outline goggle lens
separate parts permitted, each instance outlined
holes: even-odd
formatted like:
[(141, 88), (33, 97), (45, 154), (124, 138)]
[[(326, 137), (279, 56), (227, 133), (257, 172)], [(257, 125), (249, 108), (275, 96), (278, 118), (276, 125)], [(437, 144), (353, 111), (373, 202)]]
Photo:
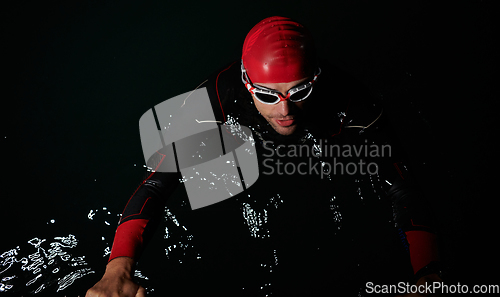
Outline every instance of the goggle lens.
[(257, 99), (264, 103), (271, 104), (275, 103), (275, 102), (280, 99), (276, 96), (268, 94), (261, 93), (255, 92), (254, 95)]
[(312, 91), (312, 85), (313, 87), (312, 83), (310, 86), (306, 88), (296, 92), (291, 95), (289, 99), (291, 100), (289, 101), (296, 102), (301, 101), (305, 99), (309, 96)]

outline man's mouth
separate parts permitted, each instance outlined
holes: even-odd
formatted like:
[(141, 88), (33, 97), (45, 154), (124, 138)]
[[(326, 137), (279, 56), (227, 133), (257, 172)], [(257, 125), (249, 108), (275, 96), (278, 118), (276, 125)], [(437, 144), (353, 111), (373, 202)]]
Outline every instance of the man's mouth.
[(293, 125), (295, 121), (294, 119), (289, 119), (287, 120), (276, 120), (276, 121), (279, 125), (283, 127), (287, 127)]

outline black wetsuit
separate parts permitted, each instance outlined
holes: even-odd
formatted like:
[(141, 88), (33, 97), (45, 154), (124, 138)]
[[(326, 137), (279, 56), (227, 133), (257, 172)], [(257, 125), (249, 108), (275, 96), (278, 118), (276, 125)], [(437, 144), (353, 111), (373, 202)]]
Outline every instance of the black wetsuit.
[[(381, 107), (361, 85), (335, 69), (323, 68), (322, 74), (310, 97), (307, 116), (292, 137), (277, 134), (258, 112), (240, 78), (240, 64), (236, 62), (213, 74), (201, 88), (206, 87), (216, 119), (227, 124), (236, 122), (252, 128), (260, 163), (260, 177), (253, 186), (230, 199), (196, 210), (191, 210), (187, 199), (167, 199), (183, 178), (177, 173), (150, 172), (129, 200), (121, 218), (110, 259), (121, 256), (139, 257), (148, 238), (163, 216), (166, 220), (166, 238), (165, 281), (165, 287), (154, 289), (175, 296), (190, 296), (194, 294), (209, 296), (321, 296), (343, 293), (364, 294), (366, 282), (378, 284), (395, 284), (399, 281), (412, 281), (413, 276), (432, 272), (433, 261), (437, 259), (431, 218), (425, 200), (407, 172), (403, 157), (391, 134)], [(268, 174), (278, 160), (294, 169), (300, 163), (319, 162), (308, 174)], [(327, 154), (328, 148), (379, 147), (390, 144), (390, 153), (350, 154), (337, 150), (333, 156)], [(359, 164), (360, 160), (363, 164), (377, 163), (377, 174), (355, 171), (353, 166), (346, 168), (347, 163)], [(321, 162), (333, 163), (333, 157), (338, 166), (336, 173), (320, 174)], [(294, 146), (308, 147), (317, 154), (298, 156), (292, 153)], [(275, 154), (266, 158), (278, 146), (280, 157)], [(162, 157), (156, 154), (154, 163), (159, 163)]]

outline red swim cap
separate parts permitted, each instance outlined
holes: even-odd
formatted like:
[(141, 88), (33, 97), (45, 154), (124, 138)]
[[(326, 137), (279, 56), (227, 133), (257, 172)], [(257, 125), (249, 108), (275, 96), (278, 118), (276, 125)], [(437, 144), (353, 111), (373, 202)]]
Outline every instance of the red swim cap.
[(265, 19), (261, 21), (250, 30), (245, 39), (243, 47), (242, 56), (243, 64), (247, 71), (248, 76), (253, 83), (283, 83), (295, 81), (312, 75), (315, 67), (315, 57), (313, 41), (311, 35), (300, 23), (284, 17), (274, 16)]

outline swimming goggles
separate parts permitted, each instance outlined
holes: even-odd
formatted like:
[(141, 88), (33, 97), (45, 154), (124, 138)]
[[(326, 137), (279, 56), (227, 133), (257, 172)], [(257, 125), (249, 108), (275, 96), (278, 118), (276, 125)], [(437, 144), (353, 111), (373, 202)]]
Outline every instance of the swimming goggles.
[(261, 86), (252, 84), (249, 78), (242, 62), (241, 64), (242, 80), (245, 86), (251, 94), (253, 94), (256, 99), (265, 104), (272, 105), (282, 101), (290, 100), (292, 102), (297, 102), (301, 101), (305, 99), (311, 94), (314, 84), (321, 73), (321, 69), (318, 67), (316, 71), (312, 80), (308, 82), (290, 89), (285, 96), (275, 90), (271, 89)]

